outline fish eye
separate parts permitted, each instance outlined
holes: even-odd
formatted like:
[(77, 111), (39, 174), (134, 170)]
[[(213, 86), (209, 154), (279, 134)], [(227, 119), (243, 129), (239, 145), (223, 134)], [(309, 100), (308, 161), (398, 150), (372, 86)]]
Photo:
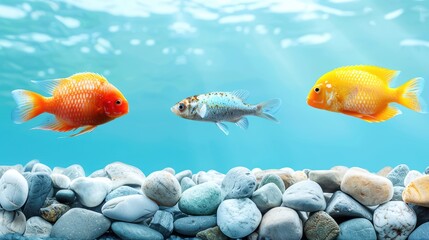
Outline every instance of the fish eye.
[(122, 101), (119, 99), (115, 101), (115, 104), (119, 106), (120, 105), (122, 104)]
[(314, 91), (317, 93), (319, 93), (320, 92), (320, 88), (316, 87), (315, 89), (314, 87)]
[(185, 104), (181, 103), (180, 103), (178, 107), (178, 108), (180, 111), (184, 111), (186, 108)]

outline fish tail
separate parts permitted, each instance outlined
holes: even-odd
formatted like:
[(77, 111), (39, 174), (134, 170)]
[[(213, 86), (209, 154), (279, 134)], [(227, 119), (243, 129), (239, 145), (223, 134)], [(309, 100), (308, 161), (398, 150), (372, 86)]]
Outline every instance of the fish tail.
[(36, 93), (25, 90), (20, 89), (12, 91), (12, 95), (14, 99), (18, 106), (13, 111), (11, 116), (13, 121), (18, 124), (25, 122), (39, 115), (44, 112), (45, 101), (44, 97)]
[(410, 80), (398, 88), (397, 89), (398, 99), (398, 103), (403, 105), (406, 107), (418, 112), (426, 112), (426, 105), (423, 99), (420, 98), (420, 96), (424, 86), (424, 79), (420, 77), (418, 77)]
[(258, 116), (267, 119), (277, 122), (280, 122), (272, 115), (274, 114), (278, 111), (281, 105), (281, 100), (279, 99), (272, 99), (261, 103), (257, 105), (257, 111), (256, 116)]

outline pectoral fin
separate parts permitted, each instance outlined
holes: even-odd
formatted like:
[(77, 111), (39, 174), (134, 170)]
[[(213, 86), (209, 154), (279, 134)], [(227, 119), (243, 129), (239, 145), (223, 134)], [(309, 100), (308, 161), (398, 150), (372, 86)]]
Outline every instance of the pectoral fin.
[(75, 134), (70, 135), (70, 137), (75, 137), (83, 134), (88, 133), (92, 131), (97, 127), (92, 125), (87, 125), (89, 126), (86, 126), (79, 132)]
[(208, 105), (204, 104), (199, 108), (197, 109), (197, 113), (201, 118), (205, 118), (207, 114), (207, 106)]
[(227, 126), (224, 124), (220, 122), (216, 122), (216, 124), (219, 128), (225, 135), (229, 135), (229, 131)]

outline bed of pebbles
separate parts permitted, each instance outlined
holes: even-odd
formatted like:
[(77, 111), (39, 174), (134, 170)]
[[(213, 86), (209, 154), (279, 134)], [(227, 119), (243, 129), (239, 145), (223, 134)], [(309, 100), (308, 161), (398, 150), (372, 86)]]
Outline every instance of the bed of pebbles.
[(88, 176), (80, 165), (73, 165), (66, 168), (56, 167), (52, 169), (34, 159), (24, 166), (0, 166), (0, 239), (146, 239), (150, 240), (165, 239), (201, 239), (206, 240), (239, 239), (311, 239), (375, 239), (403, 239), (418, 240), (429, 239), (429, 167), (423, 172), (412, 170), (406, 165), (399, 165), (394, 168), (386, 167), (375, 174), (360, 168), (338, 166), (328, 170), (307, 170), (298, 171), (288, 168), (274, 170), (248, 169), (244, 167), (233, 168), (225, 174), (212, 170), (206, 172), (202, 171), (194, 174), (189, 170), (176, 173), (174, 169), (169, 168), (154, 172), (146, 176), (140, 169), (120, 162), (112, 163)]

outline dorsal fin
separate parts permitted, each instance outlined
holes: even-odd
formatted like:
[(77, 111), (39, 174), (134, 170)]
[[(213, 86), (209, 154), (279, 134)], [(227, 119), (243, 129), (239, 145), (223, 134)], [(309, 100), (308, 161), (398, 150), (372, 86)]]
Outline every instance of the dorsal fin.
[(376, 66), (364, 65), (358, 65), (354, 66), (349, 66), (337, 68), (337, 70), (359, 70), (367, 72), (377, 76), (378, 77), (388, 83), (390, 83), (400, 72), (395, 70), (391, 70), (389, 69)]
[(77, 73), (69, 77), (70, 78), (80, 81), (80, 80), (91, 79), (96, 80), (102, 82), (108, 82), (106, 78), (105, 78), (101, 75), (96, 73), (90, 72), (83, 72), (81, 73)]
[(233, 95), (239, 98), (244, 101), (245, 100), (249, 97), (250, 93), (246, 90), (240, 89), (241, 90), (236, 90), (230, 93)]
[(52, 95), (56, 87), (64, 80), (67, 80), (65, 79), (50, 79), (52, 80), (47, 80), (37, 81), (33, 80), (30, 82), (34, 83), (41, 89), (47, 93)]

